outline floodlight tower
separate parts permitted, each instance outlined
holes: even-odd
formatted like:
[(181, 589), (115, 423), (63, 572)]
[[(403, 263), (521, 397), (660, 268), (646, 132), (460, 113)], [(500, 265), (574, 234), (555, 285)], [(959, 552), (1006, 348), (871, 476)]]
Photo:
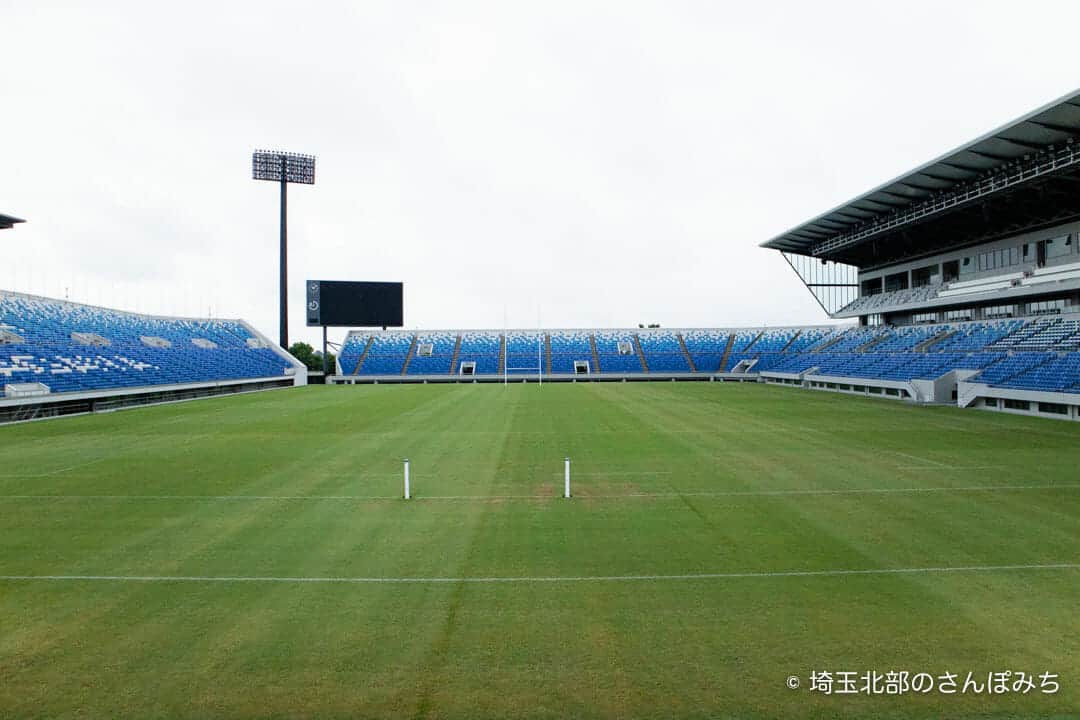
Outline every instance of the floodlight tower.
[(280, 186), (280, 266), (279, 289), (280, 296), (279, 341), (283, 349), (288, 350), (287, 289), (287, 183), (314, 184), (315, 156), (279, 151), (256, 150), (253, 154), (253, 179), (278, 182)]

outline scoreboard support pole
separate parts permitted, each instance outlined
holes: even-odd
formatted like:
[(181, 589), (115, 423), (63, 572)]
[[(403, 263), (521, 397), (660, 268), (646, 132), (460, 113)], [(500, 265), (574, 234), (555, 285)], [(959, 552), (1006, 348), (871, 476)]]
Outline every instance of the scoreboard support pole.
[(323, 324), (322, 329), (323, 333), (322, 354), (322, 364), (324, 379), (325, 383), (325, 378), (328, 372), (327, 345), (328, 345), (327, 338), (327, 326)]

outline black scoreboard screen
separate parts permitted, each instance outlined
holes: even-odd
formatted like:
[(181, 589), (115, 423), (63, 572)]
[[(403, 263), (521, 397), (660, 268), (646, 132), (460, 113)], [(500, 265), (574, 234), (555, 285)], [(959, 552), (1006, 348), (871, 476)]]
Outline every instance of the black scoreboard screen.
[(307, 326), (354, 327), (403, 327), (403, 284), (399, 282), (365, 282), (308, 280), (307, 285)]

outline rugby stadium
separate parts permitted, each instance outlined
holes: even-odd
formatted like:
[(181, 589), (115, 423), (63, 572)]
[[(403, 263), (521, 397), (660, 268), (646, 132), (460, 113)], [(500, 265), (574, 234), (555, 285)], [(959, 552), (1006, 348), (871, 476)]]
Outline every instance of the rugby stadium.
[[(161, 317), (10, 291), (0, 292), (0, 506), (0, 714), (9, 717), (411, 717), (1066, 718), (1080, 710), (1080, 314), (1080, 92), (1047, 105), (762, 243), (762, 253), (780, 252), (823, 312), (820, 325), (791, 327), (346, 329), (335, 365), (324, 378), (242, 318)], [(1, 244), (19, 235), (18, 218), (0, 215)]]

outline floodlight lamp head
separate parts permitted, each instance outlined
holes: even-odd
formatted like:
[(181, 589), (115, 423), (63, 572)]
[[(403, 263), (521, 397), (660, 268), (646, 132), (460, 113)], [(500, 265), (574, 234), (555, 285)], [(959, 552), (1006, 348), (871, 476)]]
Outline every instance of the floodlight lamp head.
[(253, 179), (280, 182), (304, 184), (314, 184), (315, 166), (315, 156), (281, 151), (257, 150), (252, 155)]

